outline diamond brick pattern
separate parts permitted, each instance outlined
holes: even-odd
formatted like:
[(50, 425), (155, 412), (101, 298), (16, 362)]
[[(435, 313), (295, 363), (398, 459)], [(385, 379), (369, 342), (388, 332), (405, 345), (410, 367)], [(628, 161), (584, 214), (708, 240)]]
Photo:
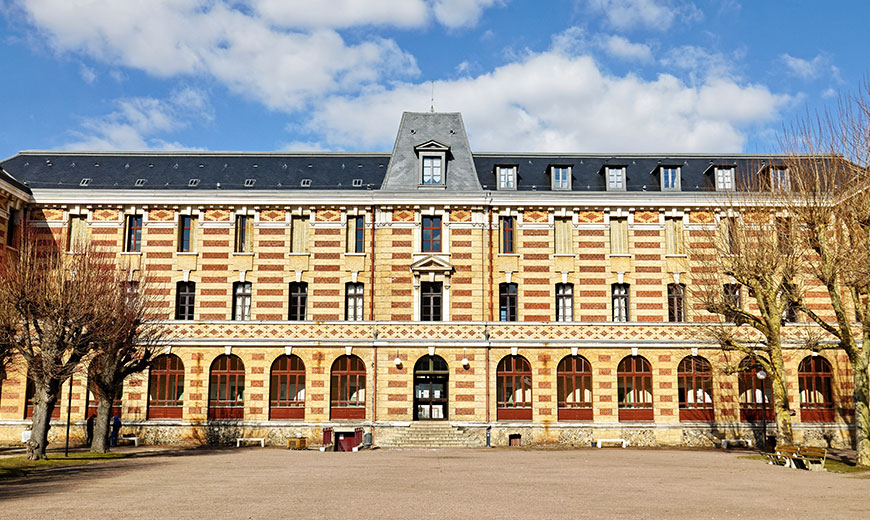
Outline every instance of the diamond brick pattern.
[(149, 211), (149, 221), (174, 221), (174, 210), (166, 210), (160, 209), (158, 210), (153, 210)]
[(333, 210), (319, 210), (316, 214), (316, 221), (333, 222), (339, 222), (341, 219), (341, 212)]
[(703, 211), (692, 211), (689, 215), (689, 223), (711, 223), (715, 222), (715, 218), (713, 212)]
[(638, 211), (634, 213), (634, 221), (637, 223), (659, 223), (659, 213), (651, 211)]
[(582, 211), (578, 213), (578, 221), (581, 223), (604, 223), (604, 216), (603, 212), (599, 211)]
[(207, 221), (230, 221), (230, 213), (228, 210), (218, 209), (211, 210), (206, 210), (204, 220)]
[(263, 210), (260, 215), (260, 220), (270, 222), (280, 221), (284, 221), (286, 217), (286, 212), (282, 210)]
[(411, 210), (398, 210), (393, 212), (393, 222), (414, 222), (414, 212)]
[(548, 212), (544, 211), (525, 211), (523, 219), (525, 222), (546, 223), (549, 219)]
[(450, 218), (451, 222), (471, 222), (472, 218), (472, 215), (470, 211), (463, 210), (451, 211)]
[(100, 221), (114, 221), (118, 220), (118, 210), (112, 209), (98, 209), (93, 214), (93, 220)]

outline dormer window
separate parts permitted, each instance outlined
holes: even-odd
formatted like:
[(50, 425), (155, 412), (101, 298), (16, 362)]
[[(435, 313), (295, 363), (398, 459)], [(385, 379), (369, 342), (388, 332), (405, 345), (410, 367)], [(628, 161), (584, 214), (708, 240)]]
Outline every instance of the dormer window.
[(624, 166), (605, 166), (605, 171), (607, 182), (607, 191), (624, 191), (626, 188), (626, 172)]
[(424, 185), (441, 185), (443, 180), (442, 158), (439, 156), (422, 156), (422, 160), (423, 176), (422, 180)]
[(662, 191), (676, 191), (680, 190), (680, 167), (672, 166), (660, 166), (661, 187)]
[(551, 181), (553, 190), (571, 190), (571, 168), (566, 166), (551, 166)]
[(419, 160), (419, 166), (418, 177), (420, 186), (425, 187), (442, 187), (446, 186), (446, 176), (447, 156), (449, 147), (431, 139), (430, 141), (417, 145), (414, 149), (418, 156)]
[(772, 191), (786, 190), (790, 190), (790, 181), (788, 168), (777, 166), (772, 166), (770, 169), (770, 182)]
[(734, 167), (718, 166), (715, 169), (715, 173), (716, 191), (733, 191), (735, 179), (734, 180), (735, 169)]
[(496, 169), (497, 175), (498, 189), (503, 190), (512, 190), (516, 189), (516, 178), (517, 166), (497, 166)]

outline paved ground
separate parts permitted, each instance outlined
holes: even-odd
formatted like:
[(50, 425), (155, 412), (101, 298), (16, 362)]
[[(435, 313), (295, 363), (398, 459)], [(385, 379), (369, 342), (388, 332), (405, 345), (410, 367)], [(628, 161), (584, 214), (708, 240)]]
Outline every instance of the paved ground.
[(71, 468), (52, 469), (24, 480), (0, 482), (0, 518), (111, 518), (125, 520), (139, 518), (435, 518), (688, 518), (870, 518), (870, 474), (848, 475), (791, 470), (741, 458), (737, 452), (615, 449), (557, 450), (379, 450), (356, 453), (299, 452), (276, 449), (247, 448), (221, 451), (191, 450), (172, 452), (142, 449), (136, 458)]

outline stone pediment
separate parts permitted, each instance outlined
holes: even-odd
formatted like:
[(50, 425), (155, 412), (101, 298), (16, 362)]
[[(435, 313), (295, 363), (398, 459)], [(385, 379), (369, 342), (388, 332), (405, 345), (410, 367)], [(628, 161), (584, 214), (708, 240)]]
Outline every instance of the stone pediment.
[(448, 261), (441, 257), (434, 255), (427, 255), (412, 263), (410, 267), (411, 271), (415, 273), (440, 273), (449, 274), (454, 271), (454, 267)]
[(444, 152), (449, 151), (449, 146), (441, 143), (436, 140), (430, 140), (423, 143), (417, 145), (413, 148), (416, 152), (425, 151), (429, 151)]

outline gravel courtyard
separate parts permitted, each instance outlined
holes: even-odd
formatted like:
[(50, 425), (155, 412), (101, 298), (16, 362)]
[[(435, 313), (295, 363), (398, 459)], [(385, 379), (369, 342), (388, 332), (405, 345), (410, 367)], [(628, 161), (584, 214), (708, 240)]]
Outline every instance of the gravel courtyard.
[(849, 475), (791, 470), (741, 458), (736, 452), (612, 449), (596, 450), (379, 450), (356, 453), (328, 453), (249, 448), (221, 451), (195, 450), (175, 451), (141, 450), (136, 458), (77, 467), (46, 470), (24, 480), (0, 482), (0, 518), (234, 518), (616, 518), (870, 518), (870, 474)]

